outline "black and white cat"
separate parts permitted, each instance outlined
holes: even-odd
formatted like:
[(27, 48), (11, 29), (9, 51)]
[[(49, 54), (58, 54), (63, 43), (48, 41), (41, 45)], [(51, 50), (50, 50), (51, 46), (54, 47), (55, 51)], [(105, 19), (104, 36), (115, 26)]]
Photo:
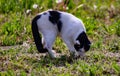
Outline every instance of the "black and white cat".
[[(32, 32), (34, 39), (37, 49), (40, 53), (43, 53), (48, 52), (51, 57), (54, 58), (56, 57), (56, 54), (54, 50), (52, 50), (52, 46), (55, 40), (57, 35), (61, 35), (60, 36), (65, 43), (69, 49), (71, 54), (73, 54), (75, 58), (76, 57), (77, 57), (81, 55), (85, 55), (83, 54), (90, 49), (90, 45), (91, 43), (88, 38), (86, 34), (86, 30), (82, 21), (78, 18), (69, 13), (53, 10), (49, 10), (44, 12), (43, 12), (37, 15), (32, 21)], [(40, 34), (42, 35), (39, 35)]]

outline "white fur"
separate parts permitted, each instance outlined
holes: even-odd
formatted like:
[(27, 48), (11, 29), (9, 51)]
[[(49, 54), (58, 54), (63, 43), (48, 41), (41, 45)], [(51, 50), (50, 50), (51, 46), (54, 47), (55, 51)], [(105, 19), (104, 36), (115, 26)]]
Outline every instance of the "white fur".
[[(57, 26), (58, 25), (55, 25), (49, 21), (49, 14), (50, 16), (49, 12), (46, 11), (47, 14), (46, 15), (42, 15), (40, 19), (38, 19), (37, 23), (39, 31), (42, 35), (43, 38), (42, 39), (43, 45), (44, 43), (44, 48), (47, 48), (48, 50), (48, 52), (52, 58), (55, 58), (56, 56), (55, 51), (52, 50), (52, 46), (55, 40), (57, 35), (59, 34), (64, 42), (65, 42), (70, 51), (70, 53), (75, 53), (77, 56), (77, 51), (75, 50), (74, 45), (76, 43), (76, 39), (80, 33), (84, 31), (85, 32), (86, 32), (83, 22), (81, 20), (69, 13), (63, 12), (61, 12), (61, 17), (60, 19), (62, 23), (62, 27), (61, 32), (58, 31)], [(44, 13), (39, 13), (42, 14)]]

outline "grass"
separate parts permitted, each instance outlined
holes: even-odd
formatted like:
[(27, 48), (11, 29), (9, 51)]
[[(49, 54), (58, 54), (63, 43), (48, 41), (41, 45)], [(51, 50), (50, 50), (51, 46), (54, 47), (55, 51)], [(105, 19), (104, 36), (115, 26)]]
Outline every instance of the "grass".
[[(91, 40), (92, 44), (90, 51), (87, 52), (85, 57), (80, 59), (74, 60), (69, 57), (69, 52), (65, 45), (60, 38), (57, 38), (57, 39), (53, 47), (60, 56), (58, 56), (60, 57), (55, 59), (51, 59), (48, 54), (40, 54), (36, 49), (33, 39), (31, 31), (31, 21), (34, 16), (38, 13), (51, 8), (55, 10), (58, 6), (56, 2), (52, 0), (44, 0), (46, 1), (38, 0), (23, 0), (25, 1), (19, 0), (1, 0), (0, 3), (0, 76), (29, 76), (27, 75), (34, 76), (74, 76), (105, 76), (119, 76), (120, 74), (120, 13), (120, 1), (118, 0), (104, 0), (106, 1), (98, 0), (70, 0), (68, 4), (67, 5), (68, 9), (65, 11), (72, 13), (83, 21), (85, 25), (89, 39)], [(32, 7), (34, 4), (38, 4), (38, 8), (36, 10)], [(62, 10), (63, 10), (62, 6), (56, 9)], [(27, 10), (31, 10), (31, 13), (26, 13)]]

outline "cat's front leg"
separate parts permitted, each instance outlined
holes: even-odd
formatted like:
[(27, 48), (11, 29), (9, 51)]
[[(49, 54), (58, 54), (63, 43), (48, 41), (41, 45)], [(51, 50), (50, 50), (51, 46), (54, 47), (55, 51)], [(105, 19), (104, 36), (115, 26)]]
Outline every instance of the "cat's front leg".
[(75, 51), (74, 44), (70, 41), (72, 40), (66, 39), (64, 37), (64, 41), (69, 49), (70, 53), (70, 56), (73, 58), (75, 58), (79, 56), (79, 55), (76, 50)]

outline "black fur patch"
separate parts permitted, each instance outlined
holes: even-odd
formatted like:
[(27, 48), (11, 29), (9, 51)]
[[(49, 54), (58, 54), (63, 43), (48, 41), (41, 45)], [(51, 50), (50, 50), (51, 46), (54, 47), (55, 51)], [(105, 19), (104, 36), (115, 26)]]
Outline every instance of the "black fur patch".
[(40, 19), (41, 15), (37, 15), (32, 21), (32, 25), (31, 29), (32, 27), (32, 32), (33, 36), (37, 49), (40, 53), (44, 53), (48, 51), (48, 50), (43, 48), (41, 37), (39, 34), (37, 23), (37, 20)]
[(58, 28), (58, 31), (61, 32), (62, 26), (62, 22), (59, 20), (57, 24)]
[(74, 48), (77, 50), (75, 51), (79, 51), (79, 49), (83, 47), (83, 43), (82, 45), (76, 44), (75, 43)]
[(43, 15), (46, 15), (48, 13), (44, 12)]
[(57, 24), (58, 30), (60, 32), (61, 32), (62, 26), (62, 22), (60, 21), (60, 17), (61, 13), (57, 11), (49, 11), (50, 15), (49, 18), (49, 22), (50, 20), (53, 24)]
[(85, 47), (84, 48), (86, 52), (87, 51), (90, 49), (90, 45), (91, 43), (88, 38), (85, 32), (82, 32), (78, 37), (76, 40), (79, 40), (80, 44), (81, 45), (75, 44), (74, 46), (77, 51), (81, 48)]

